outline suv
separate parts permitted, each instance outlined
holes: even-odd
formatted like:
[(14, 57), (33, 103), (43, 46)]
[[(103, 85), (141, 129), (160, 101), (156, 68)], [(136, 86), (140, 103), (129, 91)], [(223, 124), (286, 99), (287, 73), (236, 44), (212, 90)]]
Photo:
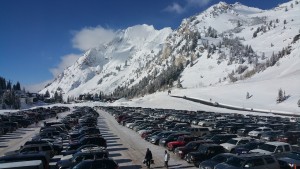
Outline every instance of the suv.
[(232, 157), (226, 161), (217, 165), (216, 165), (214, 169), (238, 169), (242, 168), (261, 169), (280, 169), (279, 163), (278, 162), (274, 157), (270, 155), (256, 154), (243, 154), (245, 155), (235, 156), (237, 157)]
[(234, 152), (235, 147), (238, 147), (236, 146), (245, 144), (249, 143), (252, 140), (254, 139), (248, 138), (233, 138), (229, 140), (225, 143), (219, 145), (223, 146), (228, 152)]
[(195, 163), (193, 164), (197, 167), (199, 167), (200, 162), (203, 162), (201, 161), (209, 159), (211, 158), (218, 154), (223, 153), (225, 153), (225, 149), (221, 146), (216, 144), (203, 144), (198, 147), (197, 151), (188, 153), (185, 158), (185, 160), (189, 163)]
[(254, 149), (249, 152), (252, 152), (266, 154), (278, 154), (290, 152), (292, 151), (292, 148), (290, 144), (282, 142), (266, 142), (266, 143), (261, 145), (258, 149)]
[(209, 128), (203, 127), (199, 127), (201, 128), (189, 128), (185, 129), (185, 131), (190, 132), (192, 136), (202, 137), (203, 136), (210, 134)]
[(260, 138), (263, 133), (265, 132), (272, 131), (272, 129), (268, 127), (260, 127), (258, 128), (257, 128), (249, 132), (248, 135), (251, 137)]

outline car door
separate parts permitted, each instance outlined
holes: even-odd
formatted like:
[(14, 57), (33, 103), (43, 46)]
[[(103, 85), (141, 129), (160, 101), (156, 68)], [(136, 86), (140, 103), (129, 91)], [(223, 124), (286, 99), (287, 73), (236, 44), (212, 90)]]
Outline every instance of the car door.
[(259, 169), (267, 169), (264, 161), (262, 158), (254, 158), (256, 159), (251, 159), (246, 162), (245, 161), (244, 168)]

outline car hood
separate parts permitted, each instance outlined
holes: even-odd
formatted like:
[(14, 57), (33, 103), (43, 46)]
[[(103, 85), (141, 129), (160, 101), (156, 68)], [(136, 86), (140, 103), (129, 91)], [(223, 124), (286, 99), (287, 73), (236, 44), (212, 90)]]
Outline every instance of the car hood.
[(219, 163), (221, 164), (217, 164), (214, 169), (240, 169), (240, 168), (226, 164), (227, 163)]
[(254, 149), (249, 151), (255, 153), (260, 153), (264, 154), (269, 155), (273, 154), (273, 152), (265, 151), (267, 150), (258, 149)]
[(278, 160), (284, 161), (291, 164), (296, 164), (297, 166), (300, 165), (300, 160), (296, 160), (291, 158), (286, 157), (283, 157), (278, 159)]
[(237, 146), (232, 144), (226, 143), (222, 143), (224, 144), (219, 144), (222, 146), (227, 149), (228, 148), (232, 148)]
[(211, 160), (207, 160), (202, 162), (201, 161), (200, 166), (205, 167), (209, 167), (214, 168), (214, 165), (215, 167), (218, 163), (218, 162)]

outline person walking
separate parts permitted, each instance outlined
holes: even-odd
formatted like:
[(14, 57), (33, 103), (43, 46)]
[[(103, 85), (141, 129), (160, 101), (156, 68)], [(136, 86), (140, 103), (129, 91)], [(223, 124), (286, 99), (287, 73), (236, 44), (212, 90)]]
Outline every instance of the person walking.
[(170, 154), (166, 151), (168, 150), (165, 150), (164, 161), (165, 163), (164, 165), (167, 169), (168, 167), (168, 162), (170, 159)]
[(149, 149), (148, 147), (146, 152), (145, 159), (147, 168), (150, 168), (152, 157), (152, 153)]

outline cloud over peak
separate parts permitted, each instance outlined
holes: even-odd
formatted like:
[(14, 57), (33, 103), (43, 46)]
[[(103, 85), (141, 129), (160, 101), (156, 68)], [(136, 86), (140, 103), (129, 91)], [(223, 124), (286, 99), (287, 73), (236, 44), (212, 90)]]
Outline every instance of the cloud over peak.
[(57, 77), (58, 75), (64, 71), (64, 69), (72, 65), (77, 61), (80, 56), (81, 55), (73, 54), (69, 54), (64, 56), (63, 56), (60, 58), (61, 60), (59, 64), (55, 67), (50, 69), (51, 74), (52, 72), (53, 77)]
[(185, 3), (181, 5), (180, 4), (175, 2), (167, 6), (163, 11), (166, 11), (167, 12), (180, 14), (183, 13), (192, 8), (202, 7), (210, 3), (213, 0), (187, 0), (183, 1)]
[(72, 40), (72, 43), (73, 47), (81, 50), (84, 51), (88, 50), (88, 49), (96, 47), (102, 44), (104, 44), (110, 42), (116, 36), (116, 32), (115, 31), (111, 29), (107, 29), (100, 26), (96, 26), (98, 27), (86, 27), (79, 31), (74, 32), (74, 36)]

